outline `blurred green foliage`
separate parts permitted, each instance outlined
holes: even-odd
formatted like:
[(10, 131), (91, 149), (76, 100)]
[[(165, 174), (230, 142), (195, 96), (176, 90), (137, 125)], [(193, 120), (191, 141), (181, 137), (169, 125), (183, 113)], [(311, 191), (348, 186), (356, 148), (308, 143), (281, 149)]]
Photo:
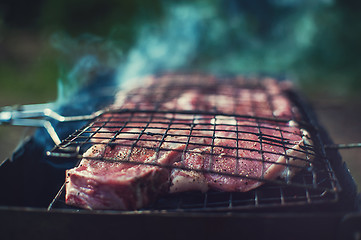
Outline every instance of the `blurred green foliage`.
[(57, 82), (65, 60), (63, 54), (53, 48), (50, 41), (54, 33), (63, 32), (72, 37), (76, 38), (80, 35), (88, 33), (107, 39), (114, 40), (118, 48), (127, 49), (131, 47), (137, 26), (144, 21), (153, 21), (161, 16), (160, 11), (160, 2), (152, 1), (98, 1), (92, 0), (82, 1), (43, 1), (39, 0), (29, 1), (17, 0), (13, 1), (1, 1), (0, 6), (0, 106), (12, 104), (23, 104), (57, 100)]
[[(70, 36), (76, 38), (82, 34), (89, 33), (113, 41), (117, 48), (125, 52), (132, 47), (136, 39), (139, 28), (144, 24), (162, 22), (166, 5), (176, 1), (163, 1), (129, 0), (117, 1), (77, 0), (50, 1), (36, 0), (32, 1), (18, 0), (5, 0), (0, 3), (0, 105), (19, 104), (34, 102), (52, 101), (56, 99), (57, 80), (59, 76), (59, 52), (53, 49), (49, 40), (55, 32), (64, 32)], [(361, 35), (361, 18), (359, 1), (353, 0), (341, 1), (341, 0), (317, 10), (315, 24), (319, 26), (311, 47), (295, 62), (290, 66), (303, 86), (310, 91), (321, 91), (344, 94), (359, 94), (361, 90), (361, 57), (361, 49), (360, 45)], [(271, 6), (271, 0), (258, 0), (256, 1), (213, 1), (221, 5), (229, 2), (228, 10), (232, 13), (232, 6), (239, 4), (242, 8), (250, 10), (246, 17), (248, 22), (245, 27), (250, 32), (260, 37), (269, 37), (273, 32), (268, 30), (272, 25), (272, 20), (278, 21), (282, 16), (296, 10), (292, 8), (280, 8)], [(301, 9), (306, 5), (299, 1), (288, 2), (299, 2), (295, 9)], [(212, 56), (211, 52), (204, 51), (205, 57)], [(229, 37), (237, 38), (237, 28), (234, 35), (230, 33)], [(220, 51), (227, 46), (221, 46)], [(313, 1), (304, 1), (309, 3)]]
[(158, 20), (162, 12), (160, 1), (130, 0), (117, 1), (117, 0), (104, 1), (90, 0), (81, 0), (75, 1), (65, 0), (63, 1), (51, 1), (45, 2), (41, 7), (41, 15), (38, 20), (44, 31), (50, 34), (57, 31), (64, 31), (71, 35), (76, 36), (80, 34), (89, 33), (102, 37), (116, 39), (119, 44), (124, 48), (130, 47), (134, 40), (136, 28), (144, 22)]
[(316, 22), (320, 27), (316, 35), (314, 45), (308, 52), (305, 58), (298, 62), (299, 66), (298, 72), (302, 78), (302, 81), (307, 89), (314, 89), (315, 93), (323, 88), (331, 93), (343, 95), (360, 95), (361, 91), (361, 5), (361, 1), (354, 1), (346, 0), (344, 1), (339, 1), (334, 5), (324, 11), (320, 11), (316, 18)]

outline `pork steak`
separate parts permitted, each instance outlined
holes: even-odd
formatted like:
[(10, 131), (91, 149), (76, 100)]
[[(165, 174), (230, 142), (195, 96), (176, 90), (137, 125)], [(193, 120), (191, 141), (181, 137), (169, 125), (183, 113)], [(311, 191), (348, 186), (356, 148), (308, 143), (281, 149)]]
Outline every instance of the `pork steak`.
[[(150, 117), (157, 123), (150, 123), (149, 114), (124, 114), (130, 116), (115, 117), (112, 121), (108, 121), (109, 114), (105, 114), (93, 125), (93, 129), (101, 128), (93, 136), (94, 145), (85, 152), (79, 166), (66, 171), (66, 200), (67, 204), (89, 209), (136, 209), (145, 206), (161, 193), (168, 192), (170, 169), (163, 166), (171, 166), (174, 162), (179, 161), (182, 152), (186, 145), (189, 132), (189, 125), (184, 125), (191, 120), (184, 119), (173, 122), (173, 126), (178, 130), (169, 129), (169, 123), (164, 119), (160, 120), (155, 116)], [(199, 137), (199, 143), (204, 141)]]
[[(195, 190), (204, 192), (210, 189), (225, 191), (248, 191), (262, 185), (264, 181), (282, 177), (288, 179), (312, 161), (311, 140), (307, 131), (300, 128), (296, 122), (300, 117), (298, 110), (293, 106), (284, 93), (284, 88), (277, 82), (269, 79), (243, 84), (243, 79), (235, 79), (235, 86), (231, 81), (221, 84), (208, 76), (176, 75), (166, 75), (151, 80), (149, 85), (118, 94), (114, 105), (109, 107), (110, 111), (104, 114), (91, 123), (91, 147), (84, 153), (79, 165), (66, 171), (66, 203), (71, 205), (88, 209), (113, 209), (128, 210), (142, 208), (157, 198), (160, 194)], [(177, 85), (172, 81), (177, 79)]]
[[(223, 117), (217, 124), (215, 128), (215, 140), (211, 146), (199, 147), (185, 153), (183, 161), (174, 163), (175, 167), (183, 167), (180, 169), (173, 169), (171, 175), (171, 183), (170, 192), (199, 191), (205, 192), (210, 189), (213, 189), (230, 192), (245, 192), (261, 186), (266, 180), (272, 180), (278, 177), (290, 179), (295, 173), (309, 164), (314, 154), (309, 148), (313, 144), (307, 131), (296, 127), (294, 123), (284, 124), (258, 123), (254, 120), (237, 120), (234, 118), (227, 118)], [(193, 169), (203, 171), (190, 171)]]

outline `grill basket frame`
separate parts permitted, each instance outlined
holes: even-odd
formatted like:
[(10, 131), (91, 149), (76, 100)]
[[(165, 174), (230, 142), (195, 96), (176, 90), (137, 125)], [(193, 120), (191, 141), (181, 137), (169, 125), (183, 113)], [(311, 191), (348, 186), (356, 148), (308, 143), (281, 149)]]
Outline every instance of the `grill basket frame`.
[[(111, 127), (116, 128), (114, 132), (107, 130), (107, 133), (112, 133), (111, 137), (107, 137), (106, 147), (113, 143), (116, 137), (122, 133), (121, 131), (128, 127), (123, 122), (116, 122), (122, 115), (134, 116), (134, 114), (143, 114), (150, 119), (143, 122), (145, 128), (137, 132), (136, 142), (141, 141), (140, 138), (145, 135), (147, 126), (154, 123), (154, 118), (167, 114), (191, 116), (194, 120), (195, 116), (206, 116), (215, 119), (220, 116), (225, 117), (236, 117), (240, 119), (251, 119), (257, 122), (257, 129), (262, 134), (259, 122), (268, 121), (282, 125), (290, 120), (295, 120), (310, 132), (314, 143), (312, 150), (317, 153), (317, 160), (313, 164), (322, 164), (321, 168), (313, 168), (306, 173), (311, 175), (311, 180), (307, 180), (311, 184), (300, 184), (299, 182), (305, 182), (305, 173), (301, 179), (293, 183), (289, 179), (281, 180), (254, 179), (266, 182), (272, 185), (251, 191), (253, 193), (221, 193), (212, 191), (207, 193), (178, 194), (179, 201), (170, 208), (168, 200), (177, 195), (163, 197), (149, 208), (142, 209), (146, 211), (234, 211), (256, 209), (264, 209), (291, 206), (295, 207), (305, 205), (309, 206), (332, 203), (336, 203), (339, 199), (339, 194), (341, 187), (334, 173), (325, 153), (325, 149), (316, 125), (306, 109), (300, 97), (290, 89), (283, 92), (301, 114), (302, 120), (292, 111), (291, 118), (262, 117), (223, 112), (214, 107), (212, 111), (193, 111), (163, 110), (159, 107), (164, 103), (166, 98), (173, 89), (196, 89), (200, 87), (198, 83), (186, 86), (182, 85), (164, 84), (158, 82), (155, 87), (141, 89), (141, 93), (151, 99), (153, 95), (147, 96), (150, 92), (155, 92), (158, 88), (163, 89), (157, 94), (162, 96), (145, 109), (138, 105), (133, 109), (110, 109), (102, 114), (96, 119), (75, 132), (48, 153), (48, 156), (64, 158), (82, 158), (82, 154), (91, 144), (92, 136), (100, 132), (103, 127), (110, 128), (106, 124), (112, 123)], [(251, 81), (240, 78), (233, 87), (255, 90), (265, 90), (260, 81)], [(64, 183), (48, 207), (49, 211), (55, 207), (64, 208), (64, 193), (65, 185)], [(173, 117), (164, 122), (156, 122), (164, 125), (165, 134), (172, 124), (178, 120)], [(198, 198), (194, 207), (188, 206), (180, 207), (182, 202), (188, 202), (193, 198)], [(152, 166), (160, 166), (168, 168), (175, 168), (171, 165), (160, 165), (152, 163), (146, 163)], [(133, 94), (127, 94), (127, 98), (137, 98), (139, 93)], [(92, 160), (114, 161), (114, 159), (108, 159), (88, 158)], [(222, 203), (208, 200), (213, 199), (221, 198)], [(267, 93), (267, 99), (270, 103), (273, 97)], [(163, 135), (158, 148), (163, 144), (165, 135)], [(159, 202), (165, 202), (164, 207), (159, 207)], [(219, 197), (220, 193), (229, 196), (226, 200), (224, 196)], [(110, 122), (112, 117), (119, 126), (114, 126), (114, 121)], [(302, 189), (302, 193), (295, 191), (295, 188)], [(215, 85), (209, 84), (205, 88), (211, 88)], [(282, 139), (283, 148), (285, 152), (284, 139)], [(189, 143), (190, 136), (186, 136), (188, 141), (185, 145)], [(235, 84), (228, 79), (226, 83)], [(320, 179), (321, 171), (325, 171)], [(191, 170), (193, 169), (181, 168), (183, 170)], [(271, 111), (275, 106), (270, 105)], [(128, 145), (133, 149), (135, 145)], [(326, 182), (322, 189), (322, 182)], [(213, 139), (216, 131), (213, 131)], [(129, 163), (129, 159), (123, 162)], [(207, 207), (213, 205), (219, 207)], [(274, 195), (275, 189), (278, 194)], [(253, 178), (242, 176), (242, 178)], [(320, 180), (318, 184), (315, 179)], [(139, 162), (135, 164), (145, 164)], [(210, 171), (207, 173), (216, 173)]]

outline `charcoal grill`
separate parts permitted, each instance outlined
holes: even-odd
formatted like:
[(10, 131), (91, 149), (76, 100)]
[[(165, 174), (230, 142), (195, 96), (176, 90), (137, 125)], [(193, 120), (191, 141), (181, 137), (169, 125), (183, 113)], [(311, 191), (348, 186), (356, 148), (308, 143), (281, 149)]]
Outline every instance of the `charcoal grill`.
[[(117, 222), (123, 224), (124, 236), (147, 237), (146, 232), (155, 232), (154, 222), (167, 229), (165, 236), (174, 237), (173, 232), (177, 232), (180, 239), (197, 230), (196, 236), (213, 238), (236, 235), (241, 224), (243, 236), (267, 237), (269, 233), (284, 238), (288, 228), (297, 233), (299, 237), (311, 236), (316, 239), (327, 236), (330, 240), (338, 235), (357, 236), (357, 215), (346, 215), (358, 209), (355, 185), (336, 149), (325, 148), (333, 143), (319, 124), (311, 109), (299, 95), (291, 90), (284, 92), (299, 112), (295, 111), (286, 118), (239, 115), (234, 111), (228, 112), (222, 110), (222, 106), (217, 103), (210, 109), (193, 111), (162, 110), (161, 105), (182, 88), (193, 89), (201, 87), (209, 91), (215, 86), (213, 80), (204, 84), (204, 77), (196, 77), (192, 84), (184, 85), (176, 81), (166, 84), (169, 79), (187, 78), (187, 75), (166, 75), (161, 78), (167, 81), (158, 83), (155, 89), (144, 89), (141, 93), (151, 92), (159, 97), (149, 104), (143, 106), (141, 102), (132, 109), (109, 108), (71, 120), (83, 120), (96, 119), (90, 122), (60, 123), (50, 119), (56, 129), (64, 125), (69, 127), (67, 133), (83, 124), (85, 126), (74, 132), (53, 148), (44, 145), (37, 140), (38, 134), (47, 134), (41, 129), (22, 145), (11, 160), (7, 160), (0, 168), (1, 186), (2, 191), (6, 196), (1, 199), (3, 227), (15, 230), (10, 221), (19, 215), (25, 222), (34, 218), (46, 226), (44, 237), (58, 231), (61, 236), (70, 236), (71, 232), (63, 229), (70, 226), (83, 228), (89, 224), (104, 230), (108, 224)], [(195, 116), (213, 119), (220, 117), (232, 117), (255, 120), (260, 139), (269, 140), (269, 136), (262, 134), (261, 123), (273, 121), (278, 127), (290, 120), (295, 120), (312, 135), (313, 146), (305, 146), (306, 155), (311, 153), (315, 159), (305, 167), (293, 178), (271, 180), (255, 178), (266, 183), (261, 187), (246, 193), (229, 193), (214, 191), (203, 193), (196, 192), (180, 193), (162, 196), (150, 206), (136, 211), (87, 211), (68, 206), (64, 202), (64, 170), (77, 164), (86, 150), (93, 144), (94, 136), (110, 126), (114, 128), (113, 136), (120, 135), (119, 129), (126, 125), (121, 120), (126, 116), (128, 124), (136, 114), (142, 114), (143, 118), (134, 120), (148, 126), (154, 122), (164, 124), (164, 133), (168, 128), (184, 130), (184, 126), (176, 122), (186, 119), (196, 120)], [(250, 89), (261, 88), (260, 81), (241, 78), (224, 78), (222, 83), (227, 84), (232, 80), (234, 87)], [(96, 100), (106, 105), (115, 100), (107, 96)], [(20, 227), (33, 234), (37, 227), (25, 224)], [(267, 95), (269, 111), (273, 112), (272, 95)], [(138, 220), (146, 231), (139, 234), (136, 227)], [(139, 129), (137, 141), (146, 133), (145, 129)], [(192, 134), (183, 136), (186, 140), (182, 144), (188, 144)], [(128, 98), (136, 98), (140, 96), (129, 91)], [(279, 144), (283, 139), (271, 139), (272, 144)], [(252, 101), (251, 108), (256, 113), (257, 103)], [(109, 138), (105, 145), (114, 144), (114, 138)], [(93, 160), (110, 161), (117, 161), (117, 159), (102, 159)], [(217, 230), (211, 227), (220, 223), (221, 227)], [(7, 231), (9, 235), (18, 236), (15, 232)], [(229, 95), (237, 102), (237, 95)], [(53, 221), (62, 222), (57, 227)], [(248, 175), (241, 178), (252, 179)], [(179, 167), (183, 170), (195, 170), (185, 168)], [(178, 226), (185, 231), (176, 230)], [(208, 173), (216, 173), (210, 169)], [(114, 235), (113, 232), (104, 235)], [(259, 224), (263, 230), (259, 231)], [(192, 129), (192, 123), (188, 130)], [(161, 139), (158, 146), (162, 144)]]

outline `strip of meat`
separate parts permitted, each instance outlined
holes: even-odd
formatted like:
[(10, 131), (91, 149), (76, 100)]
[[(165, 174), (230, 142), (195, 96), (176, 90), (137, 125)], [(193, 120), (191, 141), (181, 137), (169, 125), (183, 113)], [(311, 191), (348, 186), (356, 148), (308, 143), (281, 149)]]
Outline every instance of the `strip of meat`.
[[(88, 209), (138, 209), (150, 203), (160, 194), (168, 191), (169, 187), (170, 168), (159, 166), (167, 166), (171, 167), (174, 162), (180, 161), (182, 153), (185, 147), (189, 149), (206, 144), (206, 139), (198, 138), (190, 144), (186, 142), (190, 134), (190, 127), (193, 121), (185, 115), (181, 119), (178, 114), (168, 118), (161, 114), (124, 114), (120, 116), (114, 116), (114, 114), (105, 114), (92, 125), (95, 133), (92, 138), (95, 143), (84, 155), (78, 167), (66, 171), (66, 203), (72, 205)], [(177, 116), (177, 120), (172, 120)]]
[(291, 119), (300, 118), (297, 108), (293, 107), (284, 92), (290, 88), (286, 83), (282, 84), (273, 79), (267, 79), (244, 83), (243, 79), (235, 79), (229, 84), (217, 84), (213, 77), (196, 75), (194, 76), (182, 76), (166, 75), (158, 78), (149, 78), (148, 83), (143, 87), (133, 89), (125, 94), (124, 92), (120, 92), (113, 107), (115, 109), (127, 109), (165, 111), (187, 111), (208, 112), (243, 115), (272, 118), (273, 117)]
[[(200, 147), (186, 153), (182, 162), (182, 166), (189, 169), (202, 170), (206, 170), (205, 172), (199, 171), (190, 171), (175, 169), (172, 171), (170, 192), (197, 191), (205, 192), (209, 189), (214, 189), (231, 192), (237, 191), (242, 192), (251, 190), (263, 184), (265, 180), (272, 180), (281, 177), (290, 179), (294, 174), (308, 164), (312, 159), (313, 153), (307, 149), (307, 145), (312, 145), (309, 135), (305, 130), (300, 129), (292, 124), (288, 125), (284, 125), (268, 123), (257, 123), (253, 121), (236, 120), (235, 118), (223, 118), (224, 119), (214, 121), (216, 125), (215, 140), (212, 147)], [(181, 163), (175, 163), (175, 167), (181, 166)], [(221, 174), (207, 173), (206, 171), (216, 172)]]
[[(104, 145), (95, 145), (85, 153), (79, 167), (68, 170), (66, 180), (66, 200), (67, 204), (89, 209), (137, 209), (147, 204), (161, 192), (167, 189), (168, 174), (167, 169), (151, 166), (91, 160), (86, 159), (88, 156), (94, 158), (98, 153), (101, 158), (115, 150), (117, 155), (127, 153), (130, 148), (121, 148), (110, 150)], [(130, 161), (145, 162), (149, 162), (155, 155), (154, 151), (147, 151), (144, 149), (135, 148)], [(168, 152), (168, 155), (164, 156), (162, 160), (167, 161), (174, 156), (175, 152)], [(157, 191), (152, 190), (156, 187)]]
[[(104, 115), (93, 127), (100, 125), (105, 125), (93, 137), (97, 142), (84, 155), (78, 167), (71, 169), (66, 172), (66, 200), (67, 204), (89, 209), (136, 209), (146, 205), (153, 200), (161, 193), (168, 190), (170, 169), (145, 164), (170, 165), (175, 161), (179, 160), (181, 153), (185, 146), (186, 140), (185, 136), (190, 133), (185, 130), (181, 130), (184, 136), (174, 134), (174, 130), (167, 130), (169, 123), (148, 123), (147, 115), (140, 115), (132, 116), (132, 123), (127, 123), (125, 117), (112, 119), (113, 121), (107, 122), (109, 115)], [(184, 125), (178, 124), (178, 128), (186, 129)], [(122, 126), (117, 128), (116, 125)], [(163, 138), (166, 133), (167, 137)]]

